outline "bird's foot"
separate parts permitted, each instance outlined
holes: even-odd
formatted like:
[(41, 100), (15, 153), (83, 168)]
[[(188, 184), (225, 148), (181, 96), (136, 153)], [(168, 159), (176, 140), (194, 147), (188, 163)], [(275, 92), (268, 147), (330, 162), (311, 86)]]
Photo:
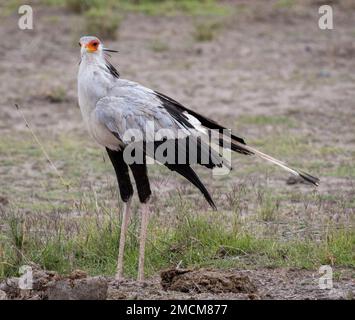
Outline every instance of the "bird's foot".
[(115, 278), (115, 282), (120, 283), (125, 281), (126, 280), (121, 273), (116, 273)]

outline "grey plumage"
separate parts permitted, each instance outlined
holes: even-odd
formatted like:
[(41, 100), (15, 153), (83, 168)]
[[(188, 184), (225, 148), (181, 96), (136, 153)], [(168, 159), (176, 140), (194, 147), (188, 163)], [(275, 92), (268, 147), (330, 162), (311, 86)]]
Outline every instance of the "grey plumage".
[(149, 122), (154, 123), (154, 135), (158, 130), (165, 129), (170, 129), (177, 138), (179, 128), (180, 129), (184, 128), (172, 118), (165, 108), (163, 108), (153, 94), (147, 92), (137, 87), (130, 92), (127, 88), (123, 87), (124, 88), (114, 88), (114, 92), (121, 94), (117, 96), (111, 96), (109, 95), (101, 99), (97, 102), (95, 112), (98, 120), (110, 130), (118, 135), (124, 143), (128, 143), (131, 141), (125, 141), (124, 136), (127, 130), (138, 130), (150, 141), (154, 141), (154, 136), (146, 135), (150, 132), (147, 129)]
[[(122, 280), (125, 239), (130, 216), (130, 205), (133, 189), (129, 174), (130, 168), (135, 180), (139, 198), (142, 204), (142, 216), (140, 234), (140, 239), (138, 279), (143, 281), (144, 273), (144, 254), (149, 212), (148, 204), (151, 192), (147, 171), (145, 156), (149, 156), (164, 164), (168, 168), (184, 177), (200, 190), (212, 208), (217, 209), (208, 191), (192, 168), (190, 164), (199, 164), (211, 169), (223, 165), (230, 166), (222, 157), (219, 150), (214, 150), (210, 140), (211, 130), (217, 130), (216, 148), (224, 147), (225, 141), (229, 142), (228, 149), (246, 155), (255, 155), (277, 165), (291, 173), (315, 185), (319, 184), (319, 179), (301, 171), (291, 168), (284, 163), (247, 145), (243, 139), (235, 135), (230, 135), (225, 132), (225, 128), (213, 120), (186, 108), (178, 102), (163, 94), (156, 92), (137, 83), (119, 78), (119, 73), (108, 60), (106, 51), (114, 52), (104, 47), (98, 38), (89, 36), (80, 38), (81, 54), (81, 60), (78, 76), (78, 93), (79, 103), (84, 122), (93, 138), (100, 144), (105, 147), (115, 170), (122, 200), (124, 204), (116, 279)], [(137, 148), (133, 151), (143, 153), (142, 163), (128, 163), (124, 153), (133, 146)], [(173, 158), (165, 157), (163, 146), (173, 151)], [(134, 143), (127, 133), (131, 132), (135, 137)]]

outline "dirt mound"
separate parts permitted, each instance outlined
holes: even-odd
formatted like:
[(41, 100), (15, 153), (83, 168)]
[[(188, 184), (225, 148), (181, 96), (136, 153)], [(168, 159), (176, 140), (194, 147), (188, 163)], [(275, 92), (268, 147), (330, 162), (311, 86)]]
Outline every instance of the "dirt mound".
[(88, 277), (85, 272), (78, 270), (73, 271), (69, 276), (59, 276), (56, 272), (33, 269), (31, 287), (25, 289), (21, 287), (20, 278), (12, 277), (0, 283), (0, 300), (10, 299), (55, 300), (105, 300), (107, 297), (108, 283), (106, 278), (98, 276), (99, 277)]
[(195, 270), (187, 269), (170, 269), (161, 272), (161, 284), (164, 289), (183, 292), (210, 293), (237, 293), (256, 294), (257, 290), (256, 286), (251, 281), (248, 276), (239, 274), (235, 272), (204, 269)]
[(49, 285), (47, 289), (46, 294), (47, 299), (52, 300), (106, 300), (107, 294), (108, 284), (105, 278), (101, 277), (87, 277), (73, 280), (67, 278), (59, 280), (54, 283)]

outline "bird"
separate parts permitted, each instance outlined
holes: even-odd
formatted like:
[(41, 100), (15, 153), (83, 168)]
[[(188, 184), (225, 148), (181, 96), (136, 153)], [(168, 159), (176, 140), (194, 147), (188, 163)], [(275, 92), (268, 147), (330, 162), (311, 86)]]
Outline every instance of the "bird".
[[(127, 231), (131, 215), (131, 202), (134, 191), (130, 175), (133, 176), (141, 205), (140, 212), (139, 251), (137, 281), (144, 281), (145, 244), (150, 213), (149, 202), (152, 193), (147, 170), (148, 159), (153, 159), (185, 178), (200, 191), (213, 210), (217, 209), (212, 197), (192, 167), (195, 164), (211, 169), (231, 166), (219, 150), (227, 149), (248, 156), (256, 156), (277, 165), (310, 184), (318, 186), (319, 179), (307, 173), (290, 167), (286, 164), (246, 144), (244, 139), (231, 133), (226, 127), (188, 108), (168, 96), (132, 81), (121, 78), (119, 71), (110, 62), (110, 53), (119, 52), (105, 47), (100, 39), (95, 36), (82, 36), (79, 41), (80, 51), (80, 60), (78, 74), (78, 101), (84, 123), (90, 135), (97, 143), (105, 148), (116, 175), (119, 192), (123, 205), (116, 272), (115, 279), (119, 281), (123, 280), (124, 252)], [(216, 132), (215, 143), (219, 149), (212, 145), (211, 132)], [(162, 130), (167, 130), (169, 134), (157, 134)], [(172, 156), (166, 156), (169, 150)]]

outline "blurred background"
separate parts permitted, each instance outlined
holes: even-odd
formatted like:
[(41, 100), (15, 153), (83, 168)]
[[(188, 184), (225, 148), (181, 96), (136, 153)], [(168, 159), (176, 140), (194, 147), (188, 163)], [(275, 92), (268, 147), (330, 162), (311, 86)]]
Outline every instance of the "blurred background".
[[(201, 195), (183, 180), (159, 166), (149, 167), (154, 193), (152, 201), (155, 213), (151, 227), (147, 269), (151, 276), (162, 268), (183, 261), (183, 266), (245, 267), (300, 267), (313, 270), (322, 264), (332, 264), (341, 273), (354, 267), (355, 151), (355, 43), (355, 2), (348, 0), (201, 1), (193, 0), (135, 0), (105, 1), (49, 0), (27, 1), (33, 10), (33, 30), (21, 30), (18, 26), (20, 0), (8, 0), (0, 4), (0, 239), (0, 278), (16, 274), (19, 265), (31, 261), (47, 269), (66, 272), (80, 267), (92, 274), (114, 274), (119, 230), (118, 195), (114, 173), (104, 152), (87, 135), (77, 103), (76, 79), (79, 60), (78, 39), (84, 35), (98, 35), (109, 48), (120, 50), (110, 58), (124, 78), (133, 80), (170, 96), (191, 108), (226, 125), (250, 144), (293, 165), (320, 177), (321, 185), (316, 189), (289, 178), (284, 172), (250, 157), (233, 156), (234, 169), (229, 176), (213, 177), (206, 169), (198, 171), (217, 203), (218, 213), (210, 212)], [(135, 275), (137, 250), (136, 224), (139, 219), (135, 215), (127, 252), (127, 274)], [(327, 3), (333, 7), (334, 30), (320, 30), (318, 7)], [(15, 107), (17, 103), (59, 172), (61, 180), (48, 162)]]

